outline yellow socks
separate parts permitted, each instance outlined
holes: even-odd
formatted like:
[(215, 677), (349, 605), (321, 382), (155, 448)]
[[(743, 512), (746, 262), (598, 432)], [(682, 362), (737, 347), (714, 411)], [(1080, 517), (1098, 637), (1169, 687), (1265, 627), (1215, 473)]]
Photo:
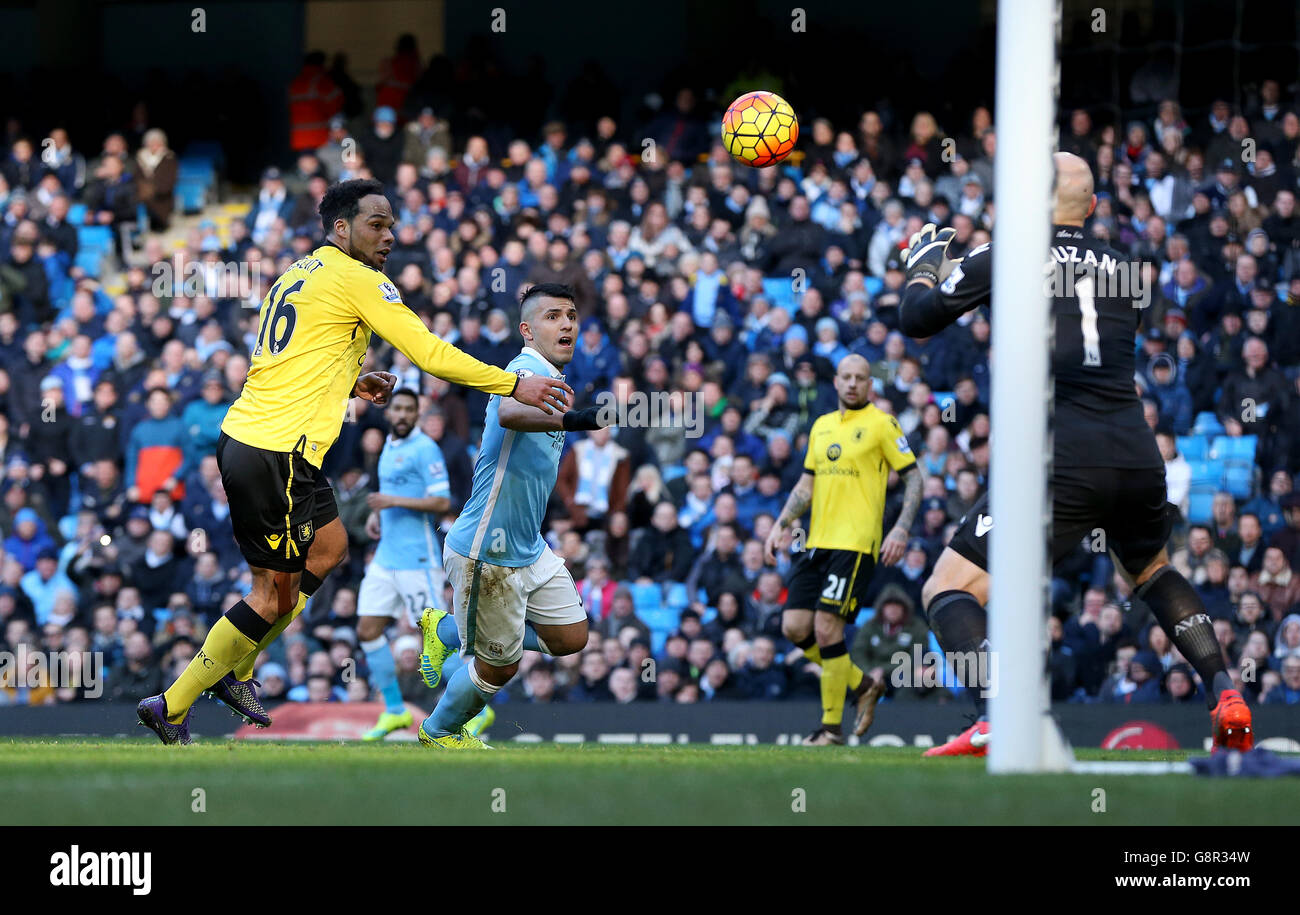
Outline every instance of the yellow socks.
[[(820, 651), (822, 672), (820, 686), (823, 709), (822, 725), (838, 731), (842, 720), (846, 694), (850, 678), (850, 672), (854, 666), (848, 655), (845, 643), (842, 641), (835, 645), (822, 647)], [(857, 676), (861, 683), (861, 671)]]
[(291, 612), (281, 617), (273, 624), (268, 632), (248, 654), (232, 669), (236, 678), (241, 681), (247, 681), (252, 675), (257, 657), (277, 639), (288, 625), (302, 613), (309, 597), (300, 590), (297, 604)]
[(270, 627), (269, 623), (256, 614), (248, 604), (241, 600), (216, 622), (209, 632), (202, 647), (184, 671), (164, 694), (170, 723), (179, 723), (202, 692), (215, 684), (256, 647), (258, 641)]

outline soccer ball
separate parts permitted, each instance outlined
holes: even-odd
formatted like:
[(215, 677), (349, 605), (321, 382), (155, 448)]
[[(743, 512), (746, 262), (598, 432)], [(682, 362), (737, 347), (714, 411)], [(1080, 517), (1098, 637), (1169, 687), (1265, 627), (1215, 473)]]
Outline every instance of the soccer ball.
[(754, 91), (742, 95), (731, 104), (723, 116), (721, 134), (724, 145), (730, 155), (739, 162), (754, 167), (766, 167), (780, 162), (787, 158), (793, 150), (798, 138), (798, 121), (791, 106), (778, 95), (767, 91)]

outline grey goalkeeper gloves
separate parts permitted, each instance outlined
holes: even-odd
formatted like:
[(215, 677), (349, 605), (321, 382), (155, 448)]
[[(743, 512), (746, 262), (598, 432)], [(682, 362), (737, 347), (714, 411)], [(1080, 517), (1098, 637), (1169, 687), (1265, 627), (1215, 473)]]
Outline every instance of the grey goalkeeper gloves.
[(938, 229), (933, 223), (929, 223), (911, 237), (908, 248), (904, 256), (904, 266), (908, 283), (916, 279), (928, 279), (932, 285), (938, 285), (941, 275), (946, 275), (954, 264), (961, 259), (949, 259), (946, 254), (946, 248), (955, 235), (955, 230), (951, 228)]

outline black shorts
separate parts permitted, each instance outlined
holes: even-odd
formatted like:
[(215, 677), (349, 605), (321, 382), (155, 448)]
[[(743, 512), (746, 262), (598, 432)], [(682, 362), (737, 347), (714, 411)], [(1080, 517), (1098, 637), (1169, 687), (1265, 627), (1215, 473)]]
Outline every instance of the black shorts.
[(851, 622), (856, 616), (873, 575), (875, 562), (871, 554), (847, 550), (812, 548), (796, 554), (787, 584), (788, 596), (785, 609), (815, 610), (834, 614)]
[[(1057, 562), (1087, 539), (1092, 548), (1100, 552), (1112, 550), (1129, 574), (1140, 573), (1166, 544), (1177, 516), (1177, 508), (1168, 503), (1164, 469), (1073, 468), (1056, 470), (1051, 481), (1053, 524), (1051, 551), (1052, 563)], [(948, 545), (956, 552), (983, 569), (988, 570), (988, 532), (993, 526), (985, 493), (962, 520)]]
[(230, 515), (236, 541), (243, 556), (250, 566), (286, 572), (301, 572), (317, 530), (338, 517), (337, 505), (325, 474), (305, 459), (300, 448), (288, 453), (264, 450), (243, 444), (222, 433), (216, 446), (216, 456), (230, 507)]

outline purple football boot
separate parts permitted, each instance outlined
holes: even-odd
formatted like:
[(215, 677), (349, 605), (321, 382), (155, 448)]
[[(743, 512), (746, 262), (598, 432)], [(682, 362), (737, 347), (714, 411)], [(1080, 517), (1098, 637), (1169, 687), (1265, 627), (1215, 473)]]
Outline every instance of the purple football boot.
[(204, 692), (227, 707), (234, 715), (259, 728), (268, 727), (272, 721), (266, 710), (259, 701), (256, 690), (262, 684), (253, 678), (242, 682), (231, 672)]
[(188, 730), (192, 711), (187, 711), (184, 719), (179, 724), (172, 724), (167, 719), (167, 708), (165, 698), (160, 694), (143, 700), (136, 706), (140, 724), (153, 730), (164, 745), (188, 745), (193, 743)]

